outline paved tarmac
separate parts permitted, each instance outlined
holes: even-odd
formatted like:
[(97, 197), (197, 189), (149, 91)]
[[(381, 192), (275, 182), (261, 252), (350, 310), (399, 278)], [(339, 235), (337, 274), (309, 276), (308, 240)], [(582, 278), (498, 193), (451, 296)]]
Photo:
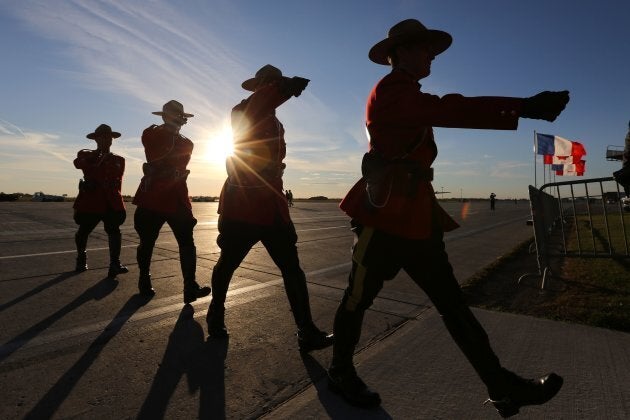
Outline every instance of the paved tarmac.
[[(233, 278), (228, 297), (226, 322), (231, 334), (229, 340), (207, 340), (205, 318), (209, 297), (184, 307), (176, 242), (167, 226), (158, 240), (152, 268), (157, 296), (147, 301), (136, 295), (137, 269), (134, 256), (138, 238), (132, 228), (133, 206), (129, 205), (127, 222), (123, 226), (123, 260), (131, 272), (108, 281), (106, 236), (99, 225), (88, 243), (90, 271), (78, 274), (71, 272), (74, 264), (73, 231), (70, 203), (0, 203), (0, 418), (76, 418), (80, 419), (161, 418), (242, 419), (246, 418), (371, 419), (485, 419), (500, 418), (491, 406), (483, 405), (486, 390), (448, 335), (431, 303), (403, 273), (387, 284), (366, 316), (356, 356), (358, 372), (369, 385), (380, 392), (384, 404), (376, 411), (352, 408), (326, 389), (325, 371), (330, 361), (330, 349), (299, 355), (292, 320), (277, 268), (259, 245), (253, 249)], [(515, 315), (474, 309), (504, 366), (528, 377), (556, 370), (566, 381), (559, 394), (545, 406), (524, 408), (517, 419), (630, 419), (630, 334)], [(333, 315), (346, 283), (352, 239), (346, 218), (333, 203), (299, 202), (290, 210), (298, 232), (301, 263), (307, 275), (314, 319), (322, 329), (331, 329)], [(483, 203), (445, 205), (463, 226), (446, 237), (447, 248), (458, 279), (463, 281), (532, 235), (525, 223), (530, 213), (527, 204), (512, 205), (499, 201), (496, 212), (490, 212)], [(216, 203), (195, 203), (198, 282), (207, 283), (218, 254), (216, 243)]]

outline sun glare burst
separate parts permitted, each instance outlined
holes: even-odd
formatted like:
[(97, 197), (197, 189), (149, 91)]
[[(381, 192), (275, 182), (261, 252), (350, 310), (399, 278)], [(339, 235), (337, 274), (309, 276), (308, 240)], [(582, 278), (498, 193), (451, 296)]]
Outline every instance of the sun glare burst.
[(218, 131), (211, 135), (207, 143), (205, 158), (207, 162), (218, 164), (224, 164), (227, 157), (231, 156), (234, 153), (232, 132), (231, 127), (227, 126), (222, 128)]

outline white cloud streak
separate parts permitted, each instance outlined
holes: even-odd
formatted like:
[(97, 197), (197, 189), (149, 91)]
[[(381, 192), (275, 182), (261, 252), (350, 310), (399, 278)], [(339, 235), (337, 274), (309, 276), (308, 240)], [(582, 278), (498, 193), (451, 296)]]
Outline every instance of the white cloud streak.
[(236, 68), (240, 74), (244, 70), (240, 62), (207, 27), (203, 27), (188, 18), (166, 2), (152, 2), (149, 8), (146, 3), (109, 1), (58, 1), (53, 8), (48, 1), (31, 2), (15, 11), (18, 15), (44, 36), (65, 43), (70, 58), (83, 66), (84, 71), (77, 74), (87, 87), (109, 91), (118, 91), (144, 101), (152, 107), (164, 102), (164, 90), (176, 91), (179, 97), (186, 98), (186, 105), (214, 121), (225, 113), (215, 107), (216, 99), (234, 96), (238, 86), (231, 70)]
[(47, 133), (24, 131), (15, 125), (0, 119), (0, 143), (3, 147), (0, 151), (0, 186), (8, 192), (15, 192), (30, 193), (41, 190), (50, 191), (58, 190), (60, 184), (66, 184), (72, 182), (76, 179), (68, 170), (68, 166), (72, 167), (73, 155), (77, 152), (69, 146), (59, 142), (59, 136)]
[[(168, 1), (132, 2), (86, 0), (80, 1), (56, 1), (53, 8), (49, 1), (34, 0), (24, 3), (16, 3), (11, 11), (39, 34), (60, 44), (70, 63), (64, 76), (91, 90), (120, 93), (147, 105), (151, 109), (171, 98), (180, 100), (188, 111), (197, 116), (186, 129), (186, 134), (196, 141), (196, 152), (206, 150), (214, 132), (220, 129), (234, 103), (247, 95), (240, 87), (243, 76), (249, 77), (256, 69), (247, 68), (245, 61), (235, 53), (229, 44), (212, 31), (210, 22), (201, 22), (185, 14), (190, 12)], [(288, 160), (297, 159), (301, 170), (317, 169), (338, 170), (342, 165), (334, 159), (350, 147), (356, 147), (358, 135), (353, 127), (348, 130), (338, 128), (348, 126), (348, 122), (340, 121), (337, 113), (308, 91), (297, 101), (293, 101), (279, 111), (287, 127)], [(209, 170), (202, 153), (195, 156), (191, 165), (217, 179), (224, 177), (223, 167)], [(133, 160), (144, 160), (141, 148), (122, 147), (116, 151)], [(70, 153), (48, 152), (52, 158), (61, 161), (76, 153), (76, 149)], [(15, 152), (31, 153), (30, 149), (16, 143)], [(24, 156), (21, 166), (27, 165), (28, 159)], [(139, 177), (137, 172), (131, 172), (132, 178)], [(71, 167), (68, 171), (69, 177), (74, 175)], [(361, 127), (362, 121), (357, 121), (357, 127)]]

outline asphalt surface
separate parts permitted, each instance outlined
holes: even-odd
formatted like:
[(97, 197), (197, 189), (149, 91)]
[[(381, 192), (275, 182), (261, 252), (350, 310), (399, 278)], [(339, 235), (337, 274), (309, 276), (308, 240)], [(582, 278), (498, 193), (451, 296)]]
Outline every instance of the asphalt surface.
[[(257, 244), (234, 275), (228, 296), (226, 321), (230, 334), (229, 340), (207, 339), (205, 319), (209, 297), (184, 307), (177, 245), (168, 226), (163, 227), (154, 255), (152, 270), (157, 295), (148, 301), (136, 295), (138, 273), (134, 255), (138, 240), (132, 225), (134, 206), (128, 205), (128, 219), (124, 225), (122, 261), (131, 271), (112, 280), (106, 278), (108, 262), (107, 236), (99, 225), (88, 242), (88, 271), (75, 275), (72, 210), (70, 203), (17, 203), (0, 203), (0, 418), (157, 419), (201, 418), (206, 419), (286, 418), (329, 419), (484, 419), (500, 418), (491, 406), (481, 404), (487, 396), (484, 387), (448, 335), (429, 299), (402, 273), (386, 285), (365, 318), (363, 332), (355, 358), (359, 374), (384, 400), (379, 410), (355, 409), (327, 390), (325, 374), (331, 355), (330, 348), (303, 355), (298, 351), (295, 330), (279, 272), (262, 247)], [(566, 381), (558, 396), (542, 407), (525, 407), (517, 418), (582, 419), (630, 419), (630, 334), (515, 315), (474, 309), (504, 366), (527, 377), (557, 371)], [(308, 280), (313, 315), (320, 328), (331, 330), (333, 315), (347, 282), (352, 239), (347, 220), (334, 203), (298, 202), (290, 211), (298, 232), (300, 258)], [(449, 203), (444, 206), (463, 226), (446, 236), (446, 245), (457, 276), (462, 282), (531, 236), (528, 205), (498, 201), (496, 212), (490, 212), (488, 203)], [(216, 203), (195, 203), (198, 282), (207, 285), (217, 257)]]

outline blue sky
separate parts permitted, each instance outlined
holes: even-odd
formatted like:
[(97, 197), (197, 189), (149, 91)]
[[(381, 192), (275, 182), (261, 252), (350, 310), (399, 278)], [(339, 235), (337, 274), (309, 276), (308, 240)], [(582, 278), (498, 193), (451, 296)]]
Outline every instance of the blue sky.
[[(123, 1), (1, 0), (0, 5), (0, 49), (2, 53), (0, 117), (0, 191), (75, 195), (81, 173), (71, 165), (79, 149), (96, 147), (85, 135), (104, 122), (123, 134), (111, 149), (126, 158), (127, 166), (122, 193), (133, 195), (139, 182), (144, 154), (139, 138), (144, 128), (161, 120), (152, 114), (171, 98), (183, 102), (186, 112), (196, 114), (181, 131), (195, 142), (189, 182), (190, 195), (218, 195), (225, 175), (221, 151), (232, 107), (248, 95), (239, 85), (266, 63), (274, 64), (287, 76), (299, 75), (312, 80), (303, 95), (284, 104), (277, 112), (285, 126), (288, 151), (285, 184), (298, 198), (319, 195), (341, 198), (360, 176), (360, 159), (367, 147), (364, 125), (365, 100), (372, 86), (390, 70), (367, 60), (368, 48), (385, 37), (390, 27), (404, 18), (418, 18), (428, 27), (450, 32), (454, 39), (452, 47), (433, 61), (432, 75), (422, 81), (424, 91), (440, 95), (456, 92), (469, 96), (492, 95), (526, 97), (543, 90), (571, 90), (571, 102), (555, 123), (522, 119), (517, 131), (435, 129), (439, 152), (435, 165), (434, 189), (450, 191), (452, 196), (486, 197), (493, 191), (501, 198), (526, 197), (528, 184), (534, 184), (533, 131), (581, 141), (588, 151), (586, 178), (608, 176), (621, 165), (604, 160), (607, 145), (622, 146), (630, 118), (630, 36), (627, 31), (630, 3), (624, 0), (599, 1), (539, 0), (479, 0), (248, 1), (240, 0)], [(543, 168), (539, 163), (537, 171), (540, 186)]]

